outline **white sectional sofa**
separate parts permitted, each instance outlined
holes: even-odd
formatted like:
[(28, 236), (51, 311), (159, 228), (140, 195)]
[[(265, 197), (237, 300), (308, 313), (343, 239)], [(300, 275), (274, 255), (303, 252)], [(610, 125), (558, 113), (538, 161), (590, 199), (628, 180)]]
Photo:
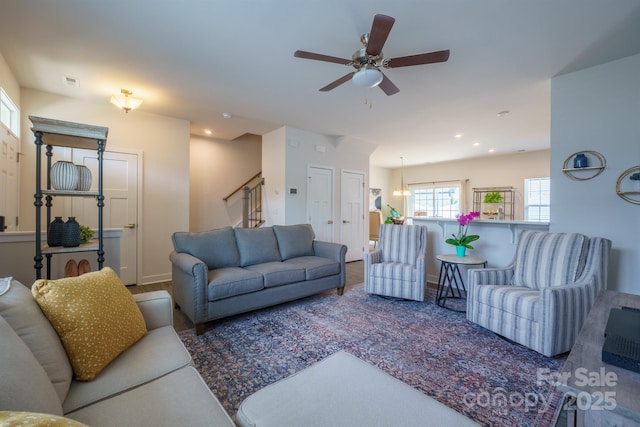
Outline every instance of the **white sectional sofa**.
[(134, 296), (147, 327), (147, 334), (117, 357), (92, 381), (77, 381), (73, 379), (72, 367), (59, 337), (27, 287), (13, 279), (8, 289), (0, 297), (0, 418), (9, 416), (6, 411), (53, 414), (75, 420), (94, 427), (111, 426), (234, 426), (234, 423), (191, 364), (191, 357), (173, 328), (173, 309), (170, 295), (164, 291), (150, 292)]

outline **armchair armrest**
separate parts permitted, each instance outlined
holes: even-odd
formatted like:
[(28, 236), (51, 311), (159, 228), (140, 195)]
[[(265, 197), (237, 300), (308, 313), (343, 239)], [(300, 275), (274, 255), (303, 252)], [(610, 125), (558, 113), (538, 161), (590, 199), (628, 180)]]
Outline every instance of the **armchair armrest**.
[(138, 294), (134, 294), (133, 297), (144, 318), (146, 324), (147, 330), (151, 330), (165, 326), (173, 326), (173, 308), (171, 296), (167, 291), (160, 290)]
[(587, 282), (548, 287), (541, 290), (541, 301), (542, 315), (540, 323), (543, 349), (543, 354), (550, 354), (570, 350), (582, 327), (599, 291), (596, 280)]
[(377, 249), (372, 252), (365, 253), (365, 265), (368, 261), (369, 264), (376, 264), (382, 262), (382, 251), (378, 249)]
[(474, 285), (511, 285), (514, 272), (513, 267), (505, 267), (503, 268), (491, 268), (469, 269), (467, 273), (468, 277), (467, 283), (469, 288)]

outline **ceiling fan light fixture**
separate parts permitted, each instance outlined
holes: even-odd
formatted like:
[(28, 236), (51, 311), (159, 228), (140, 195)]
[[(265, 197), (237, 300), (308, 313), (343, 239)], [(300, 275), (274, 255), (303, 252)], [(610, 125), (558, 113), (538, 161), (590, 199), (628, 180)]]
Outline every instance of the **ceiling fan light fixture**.
[(371, 88), (377, 86), (382, 82), (383, 78), (382, 72), (375, 67), (370, 65), (366, 65), (352, 75), (352, 81), (355, 85), (363, 87)]

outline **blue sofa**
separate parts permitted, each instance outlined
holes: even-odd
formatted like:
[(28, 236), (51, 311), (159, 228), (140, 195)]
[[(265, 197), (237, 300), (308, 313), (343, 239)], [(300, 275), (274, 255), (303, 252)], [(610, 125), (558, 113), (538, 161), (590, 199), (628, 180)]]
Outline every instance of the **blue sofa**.
[(315, 240), (315, 234), (310, 224), (299, 224), (257, 228), (233, 228), (229, 227), (203, 232), (177, 232), (172, 235), (174, 250), (171, 254), (173, 295), (176, 304), (194, 324), (197, 334), (204, 332), (204, 323), (217, 319), (274, 305), (308, 296), (335, 288), (342, 295), (345, 283), (345, 245)]

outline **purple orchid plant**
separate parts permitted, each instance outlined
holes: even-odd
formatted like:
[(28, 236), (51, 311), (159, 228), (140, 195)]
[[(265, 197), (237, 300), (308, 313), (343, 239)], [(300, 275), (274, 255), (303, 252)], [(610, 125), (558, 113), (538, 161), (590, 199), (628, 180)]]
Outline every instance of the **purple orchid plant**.
[(456, 246), (463, 246), (469, 249), (475, 249), (470, 244), (470, 243), (479, 239), (481, 237), (478, 235), (467, 235), (467, 231), (469, 223), (475, 219), (480, 218), (480, 212), (472, 211), (467, 214), (461, 214), (457, 216), (457, 220), (459, 224), (458, 234), (452, 234), (452, 238), (447, 239), (446, 243)]

